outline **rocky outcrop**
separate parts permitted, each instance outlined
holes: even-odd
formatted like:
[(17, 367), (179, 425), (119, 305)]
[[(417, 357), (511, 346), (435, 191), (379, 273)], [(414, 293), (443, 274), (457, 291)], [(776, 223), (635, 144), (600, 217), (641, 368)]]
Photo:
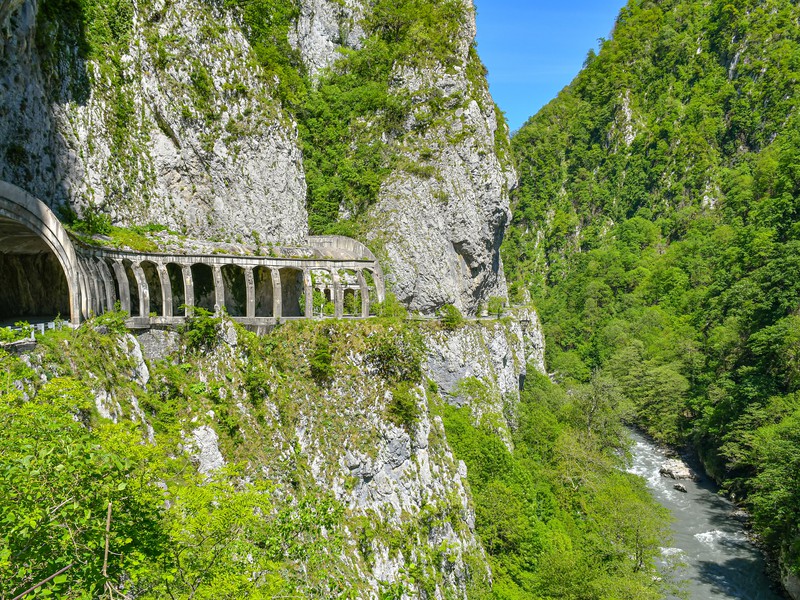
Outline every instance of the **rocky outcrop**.
[(364, 36), (361, 20), (363, 16), (363, 7), (358, 0), (304, 0), (300, 5), (300, 14), (295, 26), (289, 33), (289, 43), (300, 52), (306, 67), (313, 78), (317, 77), (323, 69), (331, 66), (339, 56), (338, 51), (340, 47), (359, 48)]
[(426, 369), (428, 377), (434, 381), (447, 401), (456, 406), (469, 406), (475, 423), (485, 423), (492, 427), (511, 449), (511, 430), (514, 426), (515, 412), (520, 390), (531, 366), (544, 375), (543, 344), (537, 345), (543, 333), (536, 312), (528, 308), (524, 313), (530, 320), (523, 325), (519, 320), (486, 320), (470, 323), (452, 330), (443, 329), (429, 335), (426, 340), (428, 350)]
[(659, 472), (662, 476), (677, 480), (686, 479), (698, 481), (697, 475), (680, 459), (669, 459), (661, 465)]
[(483, 76), (475, 77), (475, 71), (482, 73), (482, 66), (472, 47), (476, 32), (473, 6), (469, 0), (459, 42), (456, 66), (403, 70), (396, 75), (397, 85), (411, 94), (415, 103), (423, 105), (432, 98), (437, 98), (445, 107), (439, 124), (429, 128), (419, 127), (421, 119), (427, 118), (427, 110), (416, 111), (408, 124), (409, 129), (418, 128), (422, 131), (401, 151), (408, 163), (423, 167), (399, 170), (389, 176), (371, 213), (372, 238), (384, 248), (395, 293), (414, 310), (429, 312), (445, 304), (453, 304), (466, 314), (473, 314), (492, 296), (507, 296), (506, 283), (499, 251), (506, 225), (510, 219), (509, 193), (516, 181), (516, 173), (501, 151), (508, 138), (507, 126), (501, 121)]
[[(256, 234), (261, 241), (299, 243), (307, 236), (304, 177), (295, 124), (274, 98), (274, 85), (259, 68), (248, 43), (231, 16), (197, 0), (135, 4), (132, 14), (121, 14), (115, 41), (98, 42), (101, 32), (81, 30), (82, 14), (52, 15), (38, 1), (28, 0), (10, 8), (0, 48), (0, 179), (15, 183), (54, 207), (66, 205), (81, 214), (91, 209), (109, 213), (116, 224), (158, 224), (199, 237), (232, 238)], [(88, 28), (102, 26), (89, 21)], [(80, 36), (92, 36), (90, 44)]]
[[(448, 57), (450, 63), (417, 67), (397, 66), (392, 78), (393, 93), (409, 97), (416, 108), (406, 124), (403, 142), (395, 148), (401, 165), (384, 182), (377, 201), (365, 219), (370, 243), (379, 250), (389, 272), (388, 279), (398, 298), (416, 311), (430, 313), (445, 304), (453, 304), (466, 314), (473, 314), (492, 296), (506, 297), (506, 285), (499, 249), (509, 217), (509, 190), (515, 185), (516, 175), (505, 151), (509, 135), (490, 96), (481, 65), (473, 46), (476, 32), (473, 2), (465, 0), (456, 56)], [(342, 46), (357, 48), (364, 33), (357, 23), (372, 7), (364, 1), (308, 0), (302, 3), (301, 14), (293, 40), (311, 74), (318, 74), (321, 69), (334, 63)], [(376, 131), (387, 140), (392, 136)]]

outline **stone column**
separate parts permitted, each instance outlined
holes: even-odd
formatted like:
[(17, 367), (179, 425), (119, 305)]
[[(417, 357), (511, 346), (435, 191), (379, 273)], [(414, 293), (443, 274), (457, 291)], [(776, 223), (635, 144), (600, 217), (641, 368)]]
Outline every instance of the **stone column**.
[(87, 281), (90, 292), (90, 296), (88, 304), (88, 308), (91, 314), (97, 315), (102, 314), (103, 310), (102, 299), (104, 295), (104, 291), (99, 273), (95, 268), (94, 260), (88, 257), (86, 258), (79, 258), (79, 262), (83, 268)]
[(168, 272), (166, 266), (158, 263), (157, 268), (162, 291), (162, 297), (163, 317), (172, 317), (174, 313), (172, 287)]
[(278, 321), (282, 316), (282, 288), (279, 268), (271, 268), (271, 276), (273, 287), (273, 317)]
[(246, 290), (246, 314), (247, 318), (255, 318), (255, 294), (254, 271), (254, 267), (244, 267)]
[(113, 310), (116, 299), (116, 293), (113, 279), (108, 266), (103, 259), (98, 259), (97, 262), (98, 269), (105, 284), (106, 288), (106, 296), (107, 310)]
[(313, 318), (313, 290), (311, 273), (310, 269), (304, 269), (303, 273), (304, 283), (305, 305), (304, 311), (305, 313), (305, 318), (309, 319)]
[(139, 263), (133, 263), (131, 268), (138, 285), (139, 293), (139, 317), (149, 317), (149, 287), (147, 284), (145, 275)]
[(369, 317), (370, 308), (369, 293), (369, 289), (363, 274), (363, 270), (357, 270), (357, 277), (361, 295), (361, 317), (365, 318)]
[(335, 318), (339, 319), (343, 317), (343, 291), (339, 277), (338, 269), (334, 268), (330, 269), (333, 285), (333, 299), (335, 307)]
[(191, 269), (191, 265), (182, 265), (182, 272), (184, 283), (184, 291), (186, 310), (185, 314), (187, 316), (191, 314), (191, 308), (195, 306), (195, 301), (193, 283), (193, 279)]
[(126, 272), (122, 261), (118, 259), (113, 261), (113, 267), (119, 288), (121, 309), (129, 314), (129, 316), (133, 316), (132, 313), (130, 288)]
[(216, 264), (212, 266), (213, 271), (213, 275), (215, 291), (215, 305), (220, 311), (225, 308), (225, 295), (224, 284), (221, 271), (221, 266)]

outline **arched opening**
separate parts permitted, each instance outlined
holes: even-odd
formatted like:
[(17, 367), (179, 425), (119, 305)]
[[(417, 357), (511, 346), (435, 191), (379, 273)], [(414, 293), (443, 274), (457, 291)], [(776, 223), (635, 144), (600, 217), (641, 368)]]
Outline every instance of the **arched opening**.
[(185, 309), (183, 308), (186, 303), (185, 284), (183, 276), (183, 270), (180, 265), (173, 263), (168, 263), (166, 266), (167, 273), (169, 278), (172, 296), (173, 316), (178, 316), (185, 315)]
[(140, 301), (139, 285), (134, 273), (133, 270), (131, 261), (126, 259), (122, 262), (130, 293), (130, 316), (147, 316), (148, 307), (141, 306)]
[(339, 278), (343, 291), (343, 315), (352, 316), (360, 316), (361, 312), (361, 289), (356, 271), (348, 269), (343, 269), (339, 271)]
[(280, 270), (282, 302), (282, 316), (287, 317), (296, 317), (303, 316), (305, 311), (304, 300), (304, 290), (303, 271), (298, 269), (286, 268)]
[(335, 311), (333, 300), (333, 281), (330, 271), (323, 269), (311, 269), (311, 277), (313, 293), (313, 315), (333, 315)]
[(191, 270), (194, 287), (194, 306), (205, 309), (209, 311), (214, 311), (216, 302), (216, 295), (214, 281), (213, 271), (211, 267), (201, 263), (191, 265)]
[(0, 216), (0, 283), (0, 322), (7, 324), (20, 320), (43, 322), (59, 317), (66, 319), (70, 319), (70, 290), (66, 275), (57, 257), (43, 239), (25, 226), (12, 220)]
[(360, 290), (355, 290), (347, 287), (344, 291), (343, 314), (347, 316), (360, 316), (361, 312), (361, 297)]
[(374, 307), (379, 301), (376, 282), (375, 281), (375, 277), (372, 271), (368, 269), (364, 269), (361, 271), (368, 289), (369, 303), (369, 314), (374, 314)]
[(246, 316), (247, 312), (247, 289), (244, 269), (237, 265), (224, 265), (221, 269), (222, 277), (225, 290), (224, 296), (225, 300), (225, 307), (229, 315), (239, 317)]
[(149, 301), (148, 314), (153, 315), (164, 316), (162, 287), (157, 265), (149, 261), (143, 261), (141, 264), (142, 271), (144, 272), (146, 284), (149, 291)]
[(274, 294), (271, 270), (265, 267), (255, 267), (254, 272), (255, 302), (255, 317), (274, 317)]

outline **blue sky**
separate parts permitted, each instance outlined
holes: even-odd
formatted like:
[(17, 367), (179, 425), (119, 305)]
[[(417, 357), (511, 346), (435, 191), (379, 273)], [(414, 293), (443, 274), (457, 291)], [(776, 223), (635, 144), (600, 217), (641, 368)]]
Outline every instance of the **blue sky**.
[(579, 72), (590, 48), (597, 48), (597, 38), (610, 36), (616, 16), (627, 0), (475, 0), (478, 13), (478, 51), (489, 72), (490, 89), (495, 101), (506, 114), (511, 131), (516, 130), (531, 116), (558, 94)]

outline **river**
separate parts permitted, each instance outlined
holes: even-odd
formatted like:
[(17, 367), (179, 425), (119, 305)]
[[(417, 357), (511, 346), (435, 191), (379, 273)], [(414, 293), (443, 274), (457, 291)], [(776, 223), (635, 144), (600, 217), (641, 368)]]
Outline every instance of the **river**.
[(678, 481), (659, 475), (659, 469), (668, 457), (652, 442), (637, 432), (631, 432), (634, 442), (632, 449), (633, 461), (629, 471), (643, 477), (657, 500), (674, 515), (672, 548), (663, 548), (665, 556), (679, 557), (683, 565), (677, 568), (676, 578), (681, 582), (689, 600), (739, 599), (744, 600), (778, 600), (782, 597), (772, 590), (770, 581), (765, 573), (765, 562), (759, 551), (749, 542), (742, 524), (734, 515), (735, 507), (731, 502), (717, 494), (717, 487), (693, 465), (689, 465), (701, 476), (701, 481), (681, 480), (687, 491), (683, 493), (672, 488)]

